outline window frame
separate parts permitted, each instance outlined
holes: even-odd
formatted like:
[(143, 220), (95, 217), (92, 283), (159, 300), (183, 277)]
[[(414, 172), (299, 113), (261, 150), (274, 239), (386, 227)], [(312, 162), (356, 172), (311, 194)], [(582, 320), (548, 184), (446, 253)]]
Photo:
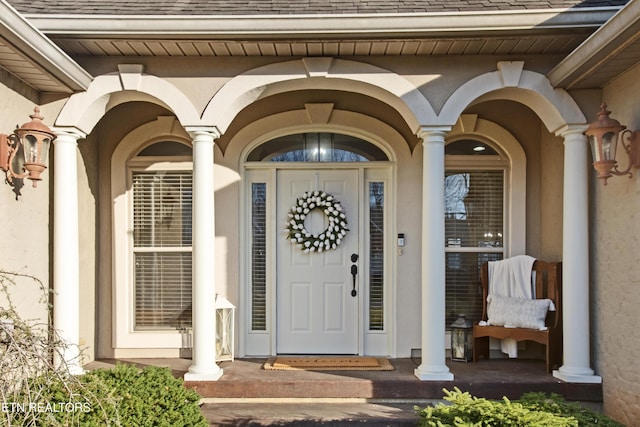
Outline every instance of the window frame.
[(504, 239), (505, 255), (507, 257), (526, 253), (527, 193), (527, 159), (523, 147), (513, 134), (498, 124), (481, 118), (474, 114), (463, 114), (447, 136), (446, 144), (463, 139), (474, 139), (492, 146), (498, 153), (498, 157), (492, 156), (455, 156), (445, 155), (445, 170), (452, 166), (473, 167), (474, 163), (484, 157), (482, 165), (499, 166), (504, 162), (508, 163), (508, 168), (506, 176), (507, 182), (506, 188), (507, 194), (505, 218), (505, 232), (509, 230), (509, 236)]
[[(144, 327), (136, 325), (137, 314), (137, 297), (136, 269), (135, 265), (136, 255), (143, 254), (179, 253), (181, 254), (188, 253), (193, 254), (192, 240), (190, 245), (175, 246), (161, 245), (153, 246), (135, 245), (135, 232), (132, 232), (130, 239), (130, 255), (132, 260), (131, 265), (133, 269), (131, 286), (133, 291), (132, 298), (133, 305), (131, 313), (133, 317), (133, 331), (138, 332), (150, 332), (173, 331), (177, 328), (169, 326), (162, 326), (154, 327), (148, 326)], [(172, 162), (160, 162), (144, 167), (128, 168), (128, 172), (130, 183), (131, 202), (129, 215), (131, 223), (131, 231), (136, 230), (133, 224), (135, 216), (134, 206), (135, 188), (133, 184), (133, 178), (136, 173), (145, 174), (156, 172), (165, 172), (191, 175), (192, 179), (192, 170), (186, 169), (177, 169), (173, 168)], [(189, 329), (193, 325), (188, 325), (181, 329)], [(187, 285), (191, 287), (192, 283)]]
[[(503, 258), (526, 253), (526, 158), (521, 145), (515, 138), (503, 128), (489, 121), (478, 119), (475, 125), (476, 129), (483, 128), (483, 134), (476, 131), (464, 133), (460, 126), (451, 132), (446, 144), (465, 139), (472, 139), (489, 146), (496, 151), (497, 155), (451, 155), (445, 154), (445, 171), (504, 170), (503, 231), (503, 247), (448, 247), (446, 242), (443, 242), (445, 253), (502, 253)], [(449, 325), (446, 325), (448, 331)]]
[[(179, 171), (193, 172), (192, 156), (137, 156), (142, 151), (153, 144), (165, 141), (176, 142), (186, 145), (191, 150), (191, 142), (186, 134), (168, 134), (159, 132), (148, 123), (133, 131), (123, 139), (114, 151), (111, 161), (111, 199), (113, 203), (112, 218), (113, 229), (112, 258), (113, 271), (112, 282), (112, 342), (115, 355), (124, 357), (137, 354), (137, 349), (153, 349), (164, 350), (165, 357), (174, 357), (178, 353), (171, 352), (184, 348), (186, 332), (176, 329), (168, 329), (135, 331), (135, 297), (133, 237), (133, 193), (132, 178), (134, 172)], [(150, 137), (155, 131), (157, 135)]]
[[(502, 222), (503, 242), (502, 246), (494, 246), (490, 247), (474, 245), (460, 246), (461, 247), (449, 246), (447, 242), (442, 242), (445, 246), (445, 261), (448, 260), (450, 254), (460, 254), (464, 258), (466, 254), (475, 254), (479, 257), (487, 254), (486, 259), (505, 258), (508, 252), (507, 243), (509, 239), (510, 233), (507, 227), (508, 222), (506, 219), (509, 193), (508, 176), (508, 164), (495, 159), (489, 159), (486, 164), (482, 161), (478, 162), (476, 157), (476, 162), (469, 162), (468, 158), (458, 163), (454, 159), (445, 167), (445, 171), (458, 172), (467, 173), (491, 171), (496, 172), (502, 172), (502, 178), (503, 184), (502, 193), (503, 197), (502, 204)], [(448, 331), (451, 324), (459, 314), (466, 314), (472, 322), (482, 320), (471, 315), (476, 311), (460, 310), (455, 310), (455, 312), (450, 314), (449, 309), (449, 304), (446, 304), (445, 313), (447, 317), (445, 326)], [(468, 309), (473, 306), (479, 304), (481, 314), (481, 293), (478, 293), (479, 300), (474, 300), (473, 297), (458, 295), (456, 298), (458, 304), (461, 300), (466, 303), (465, 307)], [(445, 283), (449, 285), (450, 279), (449, 274), (454, 274), (449, 269), (449, 264), (447, 261)], [(468, 292), (473, 289), (467, 286), (466, 291)], [(464, 288), (464, 282), (457, 282), (458, 286), (462, 283)], [(480, 265), (478, 265), (478, 273), (477, 277), (479, 278), (479, 269)]]

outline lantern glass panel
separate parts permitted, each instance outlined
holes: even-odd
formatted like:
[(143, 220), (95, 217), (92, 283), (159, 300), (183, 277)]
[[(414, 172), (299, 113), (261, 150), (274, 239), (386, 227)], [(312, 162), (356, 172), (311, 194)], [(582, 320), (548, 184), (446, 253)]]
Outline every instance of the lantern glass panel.
[(217, 359), (223, 359), (228, 358), (232, 355), (231, 342), (231, 335), (232, 309), (217, 309), (216, 336), (216, 343)]
[(225, 360), (234, 360), (234, 328), (235, 306), (230, 303), (226, 298), (217, 295), (216, 300), (216, 360), (222, 361)]
[(39, 163), (39, 154), (40, 148), (38, 145), (38, 138), (31, 134), (26, 134), (23, 138), (24, 153), (25, 163)]
[(592, 158), (594, 162), (598, 161), (600, 158), (600, 151), (598, 147), (598, 140), (597, 136), (592, 134), (593, 135), (589, 135), (589, 141), (591, 148), (592, 154)]
[(48, 154), (51, 142), (51, 138), (47, 137), (44, 137), (42, 141), (41, 153), (40, 157), (41, 157), (40, 163), (46, 164), (48, 160)]
[(606, 132), (602, 138), (602, 160), (615, 160), (616, 154), (616, 137), (617, 133), (613, 132)]
[(452, 329), (452, 358), (457, 359), (465, 359), (466, 342), (465, 337), (465, 331), (460, 329)]

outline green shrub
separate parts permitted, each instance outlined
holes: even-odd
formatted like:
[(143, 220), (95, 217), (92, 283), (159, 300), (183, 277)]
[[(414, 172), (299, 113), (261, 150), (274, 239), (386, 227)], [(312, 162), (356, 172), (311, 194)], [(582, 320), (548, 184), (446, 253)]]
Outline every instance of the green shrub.
[(577, 403), (564, 401), (563, 397), (557, 394), (548, 395), (544, 393), (527, 393), (519, 400), (530, 409), (552, 413), (565, 416), (570, 416), (576, 419), (580, 427), (585, 426), (592, 426), (596, 425), (604, 427), (623, 427), (623, 425), (599, 413), (590, 410)]
[(585, 409), (578, 405), (564, 402), (558, 394), (549, 396), (542, 393), (531, 393), (524, 395), (522, 399), (515, 401), (511, 401), (505, 397), (502, 401), (496, 401), (473, 397), (468, 393), (455, 388), (454, 391), (444, 390), (446, 403), (440, 403), (433, 407), (422, 408), (415, 407), (420, 419), (420, 426), (429, 427), (490, 427), (512, 426), (543, 427), (577, 427), (599, 425), (607, 427), (616, 427), (621, 425), (604, 416)]
[(39, 396), (38, 403), (46, 405), (47, 402), (60, 402), (58, 410), (46, 411), (42, 414), (38, 423), (23, 423), (23, 425), (62, 426), (74, 425), (91, 427), (106, 426), (188, 426), (207, 427), (207, 422), (199, 409), (200, 396), (192, 390), (185, 388), (182, 381), (173, 377), (169, 368), (147, 367), (140, 369), (130, 365), (118, 364), (115, 368), (94, 370), (78, 377), (79, 381), (70, 388), (68, 382), (60, 381), (48, 385), (46, 393)]

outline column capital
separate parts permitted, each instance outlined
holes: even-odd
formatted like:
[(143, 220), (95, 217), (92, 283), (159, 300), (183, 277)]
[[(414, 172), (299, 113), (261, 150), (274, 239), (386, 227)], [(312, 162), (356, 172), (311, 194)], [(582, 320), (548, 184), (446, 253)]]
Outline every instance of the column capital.
[(214, 140), (220, 137), (221, 133), (216, 126), (185, 126), (185, 129), (190, 135), (194, 140), (200, 138), (205, 137), (209, 137)]
[(587, 129), (589, 125), (583, 124), (568, 124), (560, 128), (555, 131), (555, 135), (563, 137), (566, 140), (572, 137), (578, 136), (582, 137), (586, 141), (587, 136), (583, 134)]
[(54, 127), (52, 129), (56, 136), (56, 140), (54, 142), (59, 139), (72, 139), (77, 140), (86, 138), (87, 134), (81, 130), (75, 127)]
[(421, 139), (422, 139), (423, 143), (430, 142), (443, 142), (446, 135), (452, 128), (452, 126), (444, 126), (421, 126), (415, 134)]

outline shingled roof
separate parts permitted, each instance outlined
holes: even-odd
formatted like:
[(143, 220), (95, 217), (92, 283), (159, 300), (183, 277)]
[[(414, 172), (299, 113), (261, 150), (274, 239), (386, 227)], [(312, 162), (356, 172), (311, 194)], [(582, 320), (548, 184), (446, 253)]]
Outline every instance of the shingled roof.
[(314, 14), (424, 13), (447, 12), (510, 11), (550, 9), (585, 8), (621, 6), (625, 5), (630, 0), (448, 0), (38, 0), (8, 0), (20, 13), (53, 15), (68, 14), (93, 15), (281, 15)]

